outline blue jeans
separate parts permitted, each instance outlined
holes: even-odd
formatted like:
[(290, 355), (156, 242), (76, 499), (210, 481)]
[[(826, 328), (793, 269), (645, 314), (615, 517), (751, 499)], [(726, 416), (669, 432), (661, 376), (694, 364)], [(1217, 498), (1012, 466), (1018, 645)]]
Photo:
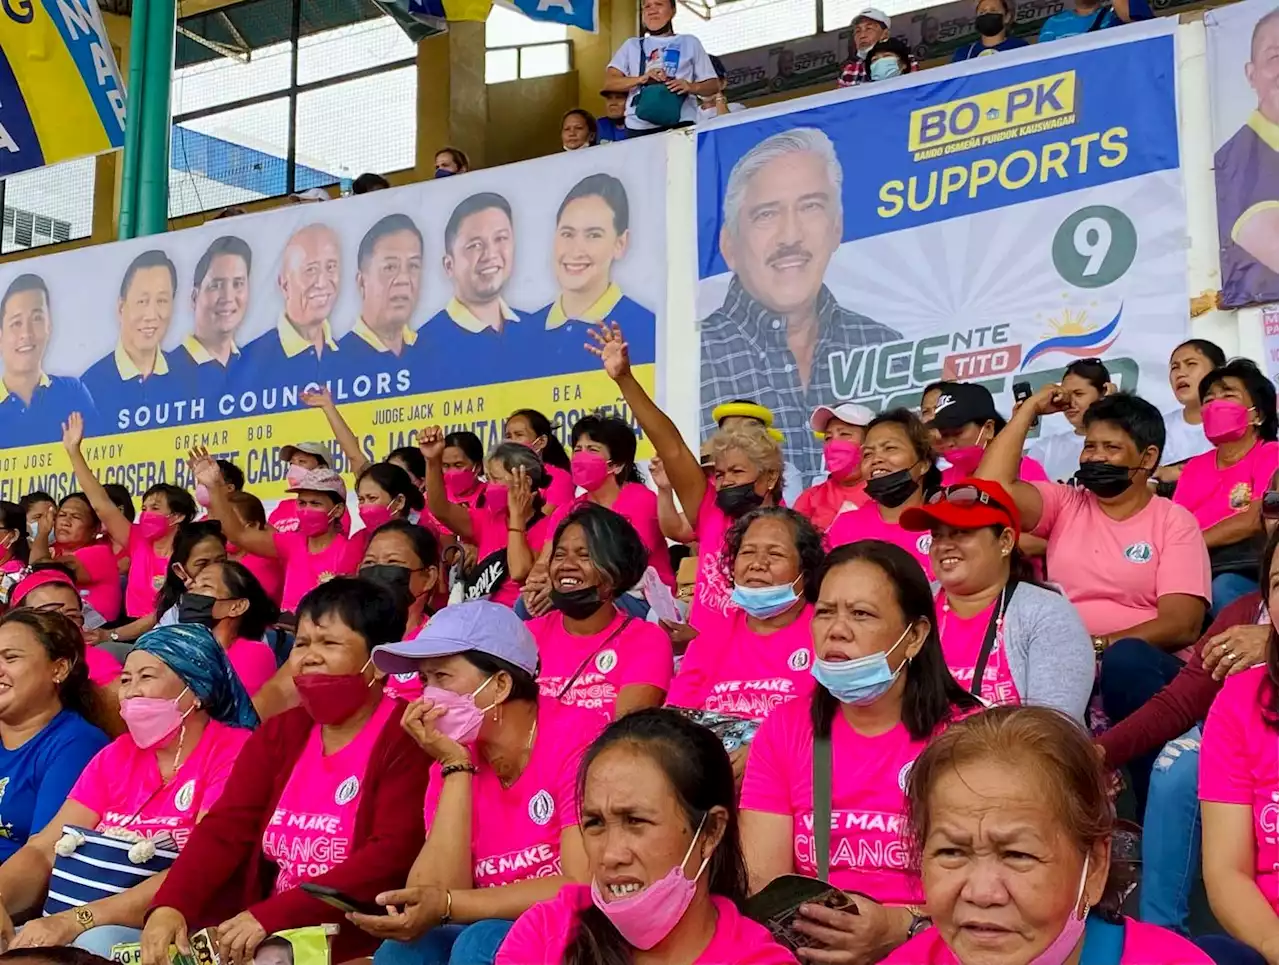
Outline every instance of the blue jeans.
[(111, 925), (101, 925), (87, 930), (79, 935), (71, 946), (82, 949), (107, 959), (111, 959), (111, 950), (115, 945), (138, 943), (141, 938), (141, 930), (127, 926)]
[[(1112, 643), (1102, 654), (1099, 687), (1104, 710), (1113, 725), (1128, 717), (1175, 678), (1185, 665), (1178, 658), (1138, 638), (1123, 638)], [(1131, 784), (1140, 813), (1145, 812), (1151, 769), (1158, 753), (1154, 750), (1132, 759), (1127, 765)]]
[(1212, 578), (1211, 587), (1211, 601), (1210, 618), (1215, 619), (1223, 608), (1247, 593), (1257, 589), (1258, 585), (1257, 578), (1238, 573), (1223, 573)]
[(1190, 893), (1199, 874), (1201, 832), (1197, 789), (1200, 740), (1200, 727), (1194, 727), (1181, 737), (1166, 744), (1155, 761), (1151, 774), (1142, 838), (1143, 873), (1138, 917), (1141, 921), (1174, 930), (1187, 937)]
[(1267, 965), (1263, 955), (1237, 939), (1226, 935), (1206, 935), (1196, 939), (1196, 944), (1213, 959), (1216, 965)]
[(450, 924), (436, 927), (412, 943), (385, 941), (375, 952), (373, 965), (493, 965), (499, 948), (514, 923), (508, 920), (488, 919), (468, 925)]

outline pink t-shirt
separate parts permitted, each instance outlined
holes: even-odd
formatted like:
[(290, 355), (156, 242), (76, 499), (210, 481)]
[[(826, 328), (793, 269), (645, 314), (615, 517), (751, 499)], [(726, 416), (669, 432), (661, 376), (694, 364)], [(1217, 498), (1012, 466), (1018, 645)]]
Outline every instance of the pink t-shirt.
[[(664, 583), (674, 588), (675, 575), (671, 565), (667, 542), (661, 531), (658, 519), (657, 494), (641, 483), (629, 482), (621, 486), (617, 498), (609, 508), (627, 520), (636, 531), (649, 553), (648, 564), (653, 566)], [(589, 495), (584, 493), (574, 499), (571, 503), (556, 510), (552, 522), (552, 537), (559, 524), (570, 511), (590, 502)]]
[(778, 707), (799, 697), (808, 698), (815, 685), (810, 669), (814, 658), (811, 629), (812, 607), (805, 605), (799, 616), (790, 624), (767, 635), (756, 634), (750, 629), (744, 612), (733, 606), (727, 620), (714, 630), (701, 632), (690, 644), (682, 660), (680, 671), (672, 681), (667, 700), (667, 705), (718, 712), (762, 721)]
[(732, 521), (716, 504), (716, 490), (709, 484), (693, 523), (699, 561), (688, 623), (700, 631), (707, 631), (718, 627), (728, 615), (732, 588), (724, 571), (722, 559), (725, 538)]
[(278, 604), (282, 597), (284, 581), (284, 571), (279, 559), (245, 553), (239, 560), (258, 580), (269, 598)]
[(152, 837), (168, 832), (180, 849), (185, 844), (199, 816), (209, 810), (221, 794), (240, 750), (252, 731), (209, 720), (195, 748), (187, 756), (168, 785), (164, 785), (153, 750), (140, 750), (128, 733), (116, 739), (91, 760), (68, 796), (98, 815), (97, 831), (119, 826)]
[[(561, 875), (560, 848), (562, 830), (577, 826), (576, 774), (583, 751), (605, 726), (603, 716), (543, 698), (539, 702), (537, 730), (526, 767), (512, 785), (505, 788), (481, 756), (477, 758), (478, 771), (472, 779), (472, 818), (471, 851), (474, 887), (496, 887), (535, 877)], [(429, 835), (438, 803), (442, 781), (437, 762), (432, 768), (423, 812)]]
[(67, 553), (61, 550), (56, 543), (51, 547), (51, 557), (56, 560), (67, 555), (74, 556), (87, 573), (88, 581), (77, 584), (81, 598), (86, 602), (108, 622), (113, 622), (120, 617), (122, 594), (120, 576), (116, 556), (109, 542), (96, 541)]
[[(1212, 959), (1189, 940), (1161, 927), (1128, 918), (1124, 918), (1125, 934), (1119, 965), (1213, 965)], [(881, 961), (881, 965), (960, 965), (959, 960), (944, 943), (936, 928), (930, 928), (897, 948)]]
[(107, 685), (119, 677), (122, 667), (121, 663), (107, 651), (101, 649), (94, 645), (86, 645), (86, 666), (89, 672), (90, 682), (99, 687)]
[(1192, 514), (1162, 497), (1153, 497), (1142, 510), (1121, 522), (1107, 517), (1091, 491), (1050, 482), (1034, 483), (1042, 498), (1043, 512), (1033, 534), (1047, 539), (1046, 559), (1049, 578), (1059, 584), (1077, 609), (1090, 635), (1106, 635), (1155, 618), (1159, 596), (1183, 594), (1209, 600), (1211, 579), (1208, 555), (1201, 531)]
[(827, 531), (827, 541), (831, 549), (860, 540), (873, 539), (891, 543), (908, 551), (920, 564), (929, 579), (933, 579), (932, 563), (929, 554), (932, 538), (930, 532), (911, 532), (903, 529), (898, 523), (885, 521), (881, 515), (879, 506), (873, 502), (869, 502), (860, 509), (842, 513), (836, 518)]
[(795, 510), (805, 516), (820, 530), (826, 531), (840, 513), (860, 508), (870, 500), (865, 493), (865, 483), (860, 481), (855, 487), (846, 487), (829, 478), (803, 491), (797, 499), (795, 505)]
[[(384, 692), (393, 697), (410, 702), (420, 699), (423, 692), (423, 683), (418, 673), (415, 671), (401, 674), (389, 674), (386, 678), (384, 684)], [(429, 621), (429, 616), (424, 616), (417, 626), (407, 631), (405, 636), (405, 640), (416, 638)]]
[(1259, 694), (1266, 675), (1266, 666), (1258, 666), (1226, 679), (1207, 716), (1201, 745), (1199, 797), (1204, 801), (1250, 806), (1254, 817), (1255, 879), (1258, 887), (1273, 909), (1277, 911), (1280, 858), (1277, 842), (1277, 825), (1280, 808), (1280, 773), (1278, 769), (1277, 734), (1263, 720)]
[(336, 534), (327, 547), (317, 553), (308, 549), (308, 538), (295, 531), (290, 533), (275, 533), (274, 540), (278, 556), (284, 567), (284, 587), (281, 606), (283, 610), (292, 612), (306, 593), (320, 584), (338, 576), (354, 573), (363, 555), (364, 540)]
[(152, 614), (155, 609), (157, 596), (164, 582), (170, 557), (158, 555), (155, 550), (155, 541), (144, 539), (138, 524), (131, 524), (127, 550), (130, 562), (125, 593), (125, 609), (128, 616), (134, 618)]
[(228, 659), (247, 692), (252, 696), (276, 673), (277, 665), (275, 655), (270, 646), (261, 641), (239, 638), (227, 650)]
[[(1018, 477), (1020, 481), (1030, 483), (1044, 481), (1048, 481), (1048, 476), (1042, 464), (1037, 460), (1029, 456), (1024, 455), (1020, 460)], [(949, 486), (973, 474), (971, 473), (962, 473), (958, 467), (950, 466), (941, 472), (941, 482), (942, 486)]]
[[(838, 710), (832, 723), (832, 816), (830, 882), (839, 888), (863, 892), (878, 902), (899, 905), (921, 900), (918, 879), (908, 871), (908, 856), (904, 830), (905, 786), (910, 767), (928, 742), (912, 740), (902, 724), (877, 737), (866, 737), (856, 732)], [(813, 732), (808, 701), (795, 701), (771, 714), (756, 734), (747, 762), (740, 800), (741, 809), (792, 817), (793, 826), (793, 866), (796, 873), (815, 877), (817, 870), (813, 825)]]
[(557, 466), (544, 465), (550, 480), (545, 497), (548, 504), (556, 508), (570, 505), (575, 497), (576, 487), (569, 472)]
[[(954, 679), (966, 690), (971, 689), (975, 669), (998, 599), (981, 612), (965, 619), (951, 611), (944, 592), (940, 590), (934, 602), (939, 622), (939, 632), (944, 658)], [(997, 633), (984, 671), (980, 697), (990, 703), (1016, 705), (1020, 704), (1021, 700), (1012, 676), (1004, 646), (1004, 634), (1001, 628)]]
[[(473, 538), (477, 546), (477, 562), (473, 579), (468, 582), (467, 599), (485, 598), (507, 606), (514, 606), (520, 594), (521, 584), (510, 578), (506, 560), (506, 550), (508, 538), (508, 513), (505, 507), (497, 514), (485, 509), (469, 509)], [(543, 547), (554, 534), (554, 519), (544, 513), (531, 525), (526, 527), (526, 539), (535, 560), (541, 552)]]
[(609, 720), (613, 719), (618, 695), (626, 686), (647, 685), (667, 691), (673, 672), (673, 651), (669, 635), (655, 624), (628, 616), (619, 610), (604, 631), (588, 636), (574, 635), (564, 628), (564, 615), (556, 610), (527, 624), (538, 644), (540, 660), (539, 686), (542, 696), (584, 709), (596, 711)]
[(299, 883), (323, 875), (344, 862), (350, 854), (360, 796), (373, 748), (398, 703), (385, 696), (353, 741), (333, 754), (325, 755), (320, 725), (313, 725), (307, 741), (290, 774), (262, 839), (262, 853), (278, 867), (274, 888), (275, 895), (296, 887)]
[[(590, 885), (571, 883), (564, 886), (555, 898), (534, 905), (517, 919), (499, 949), (495, 965), (529, 965), (533, 963), (561, 962), (572, 936), (576, 933), (579, 913), (592, 905)], [(765, 927), (743, 916), (729, 899), (713, 894), (711, 900), (717, 912), (716, 926), (710, 944), (693, 961), (693, 965), (795, 965), (796, 959), (784, 948), (775, 942)]]
[(1185, 464), (1174, 493), (1173, 502), (1188, 509), (1194, 516), (1203, 531), (1226, 518), (1245, 511), (1267, 488), (1280, 460), (1280, 446), (1277, 442), (1259, 440), (1240, 461), (1225, 469), (1218, 468), (1216, 449), (1191, 458)]

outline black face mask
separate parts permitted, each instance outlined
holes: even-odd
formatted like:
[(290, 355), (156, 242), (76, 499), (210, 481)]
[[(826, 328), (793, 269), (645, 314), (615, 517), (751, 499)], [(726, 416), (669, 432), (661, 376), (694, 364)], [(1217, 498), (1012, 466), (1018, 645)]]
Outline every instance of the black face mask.
[(187, 592), (180, 597), (178, 603), (178, 619), (180, 623), (200, 625), (211, 628), (218, 622), (212, 613), (217, 602), (216, 598), (202, 594)]
[(868, 497), (878, 504), (887, 508), (895, 508), (903, 504), (918, 488), (918, 483), (911, 475), (911, 468), (896, 471), (868, 479), (865, 484), (865, 491)]
[(414, 598), (410, 588), (411, 571), (407, 567), (394, 564), (370, 564), (359, 569), (359, 577), (390, 592), (393, 598), (399, 603), (407, 607), (412, 605)]
[(1087, 462), (1081, 464), (1075, 475), (1075, 480), (1078, 485), (1092, 492), (1100, 498), (1115, 498), (1129, 489), (1133, 482), (1132, 476), (1135, 468), (1104, 462)]
[(745, 483), (740, 485), (722, 488), (716, 492), (715, 501), (718, 508), (727, 515), (733, 518), (738, 518), (762, 505), (764, 497), (755, 491), (755, 483)]
[(975, 19), (975, 26), (980, 35), (987, 37), (993, 37), (999, 35), (1006, 27), (1004, 14), (993, 12), (989, 12), (978, 15)]
[(553, 588), (550, 592), (550, 601), (555, 608), (571, 619), (580, 620), (588, 618), (597, 612), (602, 604), (599, 593), (599, 588), (595, 586), (590, 586), (571, 591), (563, 592)]

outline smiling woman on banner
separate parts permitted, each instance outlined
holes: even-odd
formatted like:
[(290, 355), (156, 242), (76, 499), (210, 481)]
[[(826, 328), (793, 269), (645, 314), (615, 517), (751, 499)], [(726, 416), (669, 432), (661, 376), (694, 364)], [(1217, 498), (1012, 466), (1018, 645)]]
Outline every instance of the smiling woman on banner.
[(446, 606), (416, 638), (378, 648), (374, 655), (378, 667), (391, 674), (417, 669), (424, 681), (423, 701), (412, 704), (403, 716), (403, 728), (434, 761), (425, 802), (426, 840), (403, 889), (378, 895), (377, 904), (395, 908), (387, 915), (352, 915), (351, 920), (371, 935), (387, 939), (375, 955), (375, 965), (431, 965), (448, 962), (470, 965), (492, 961), (513, 920), (535, 903), (552, 898), (564, 884), (587, 878), (573, 784), (582, 752), (605, 724), (603, 716), (538, 696), (538, 648), (528, 629), (509, 607), (481, 600)]
[(565, 885), (554, 899), (533, 906), (516, 921), (498, 953), (497, 965), (561, 962), (573, 965), (631, 962), (643, 952), (645, 961), (660, 965), (692, 962), (743, 965), (794, 965), (795, 959), (760, 926), (740, 913), (747, 889), (732, 771), (720, 742), (708, 730), (666, 710), (648, 708), (614, 722), (587, 750), (576, 787), (590, 883)]
[[(931, 590), (922, 570), (904, 549), (878, 540), (863, 540), (831, 552), (817, 576), (818, 589), (812, 624), (815, 686), (810, 700), (782, 704), (763, 724), (753, 743), (741, 794), (743, 839), (753, 892), (780, 876), (796, 873), (819, 878), (855, 895), (855, 912), (802, 904), (796, 929), (831, 953), (844, 953), (849, 961), (875, 962), (920, 928), (919, 885), (899, 844), (906, 777), (917, 754), (957, 714), (979, 704), (951, 678), (941, 653)], [(829, 853), (821, 857), (811, 829), (830, 826)]]
[[(387, 591), (360, 579), (336, 578), (307, 593), (299, 605), (295, 648), (290, 664), (302, 706), (266, 720), (245, 745), (221, 798), (194, 832), (153, 901), (141, 942), (144, 965), (168, 965), (170, 944), (197, 929), (216, 925), (222, 961), (244, 965), (266, 935), (285, 929), (342, 921), (342, 913), (310, 896), (298, 886), (309, 880), (365, 902), (402, 882), (423, 839), (422, 822), (413, 802), (423, 799), (428, 762), (398, 724), (405, 705), (384, 694), (370, 654), (374, 647), (403, 637), (404, 610)], [(375, 944), (355, 928), (343, 927), (331, 943), (335, 962), (370, 954)]]
[(670, 684), (673, 670), (672, 643), (659, 626), (625, 612), (615, 601), (642, 580), (646, 564), (645, 546), (629, 522), (617, 513), (589, 502), (572, 510), (559, 523), (551, 547), (548, 577), (552, 612), (527, 624), (537, 643), (540, 657), (539, 684), (542, 696), (598, 712), (610, 720), (641, 708), (661, 705)]
[(781, 498), (782, 457), (777, 443), (770, 438), (765, 427), (742, 427), (718, 430), (707, 442), (714, 464), (710, 479), (668, 415), (663, 412), (634, 377), (622, 329), (614, 323), (590, 331), (593, 344), (586, 347), (601, 359), (606, 373), (613, 379), (640, 426), (652, 444), (696, 534), (700, 559), (689, 623), (700, 631), (723, 622), (728, 614), (731, 589), (720, 561), (726, 533), (734, 520), (759, 507), (777, 505)]
[(195, 827), (223, 792), (234, 762), (259, 721), (222, 648), (204, 627), (181, 625), (158, 628), (143, 635), (127, 658), (120, 682), (120, 712), (129, 730), (96, 755), (79, 778), (66, 801), (40, 833), (0, 867), (0, 894), (4, 894), (0, 933), (9, 930), (12, 916), (38, 913), (47, 888), (44, 910), (52, 914), (27, 923), (14, 943), (19, 946), (76, 944), (106, 957), (115, 943), (137, 941), (145, 912), (167, 872), (139, 880), (140, 873), (75, 861), (70, 876), (51, 877), (56, 856), (73, 859), (79, 843), (61, 841), (65, 825), (107, 833), (114, 829), (159, 841), (157, 847), (184, 849)]
[(898, 523), (905, 510), (922, 505), (940, 483), (940, 475), (931, 446), (929, 430), (910, 410), (900, 408), (879, 414), (868, 426), (862, 447), (861, 473), (865, 492), (871, 501), (860, 508), (838, 515), (827, 532), (828, 544), (833, 548), (858, 540), (875, 539), (890, 542), (910, 552), (927, 574), (931, 574), (930, 538), (906, 531)]

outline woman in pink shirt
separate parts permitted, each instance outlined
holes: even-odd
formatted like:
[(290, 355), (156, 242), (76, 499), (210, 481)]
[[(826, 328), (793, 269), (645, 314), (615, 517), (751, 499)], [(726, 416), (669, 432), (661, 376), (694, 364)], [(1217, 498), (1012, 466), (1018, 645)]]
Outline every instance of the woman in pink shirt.
[[(36, 563), (14, 587), (10, 597), (10, 608), (23, 607), (39, 610), (60, 612), (74, 623), (83, 635), (84, 620), (83, 601), (69, 572), (58, 562)], [(118, 703), (117, 695), (121, 664), (117, 658), (107, 651), (86, 641), (84, 657), (91, 682), (100, 689), (104, 704), (102, 717), (109, 722), (103, 726), (113, 733), (120, 733), (115, 728), (121, 725), (113, 710)]]
[(351, 920), (371, 935), (387, 939), (374, 958), (381, 965), (450, 961), (460, 963), (491, 962), (514, 919), (538, 902), (552, 898), (567, 883), (587, 880), (586, 863), (579, 829), (575, 788), (581, 754), (606, 723), (601, 715), (538, 697), (538, 647), (527, 627), (511, 609), (484, 599), (445, 607), (415, 639), (380, 647), (374, 652), (375, 666), (390, 674), (417, 669), (424, 681), (423, 700), (410, 705), (402, 726), (435, 762), (425, 801), (426, 841), (402, 890), (378, 895), (377, 904), (399, 909), (389, 915), (354, 915)]
[[(1200, 749), (1200, 790), (1205, 888), (1214, 914), (1230, 936), (1207, 936), (1199, 942), (1222, 965), (1280, 962), (1280, 928), (1277, 917), (1280, 852), (1277, 845), (1277, 811), (1280, 806), (1280, 769), (1277, 762), (1277, 633), (1274, 625), (1280, 612), (1280, 555), (1276, 551), (1276, 534), (1270, 537), (1262, 586), (1272, 624), (1265, 663), (1228, 678), (1208, 713)], [(1206, 411), (1206, 426), (1212, 419)]]
[(424, 497), (406, 470), (389, 462), (369, 463), (357, 476), (356, 489), (359, 515), (364, 529), (371, 533), (380, 526), (395, 519), (406, 519), (422, 510), (425, 505)]
[[(789, 873), (815, 876), (859, 895), (851, 913), (804, 905), (796, 929), (829, 950), (852, 953), (853, 960), (872, 960), (907, 940), (917, 918), (909, 905), (919, 899), (918, 884), (901, 844), (904, 778), (927, 741), (959, 714), (979, 704), (951, 678), (941, 653), (931, 590), (925, 576), (905, 550), (881, 541), (866, 539), (831, 552), (819, 574), (812, 628), (816, 657), (811, 672), (817, 683), (810, 699), (782, 705), (764, 722), (752, 745), (741, 796), (743, 839), (753, 891)], [(830, 767), (830, 800), (815, 800), (814, 773)], [(814, 840), (815, 824), (831, 827), (829, 840)]]
[[(283, 591), (283, 569), (278, 558), (265, 557), (250, 553), (232, 543), (227, 544), (228, 557), (243, 564), (258, 580), (270, 599), (278, 605)], [(263, 532), (269, 532), (265, 509), (258, 497), (246, 492), (231, 492), (227, 499), (243, 526)]]
[[(379, 527), (370, 538), (358, 572), (360, 578), (385, 588), (407, 604), (406, 639), (418, 636), (428, 623), (432, 612), (430, 604), (435, 595), (440, 577), (439, 546), (430, 530), (403, 520), (394, 520)], [(422, 695), (422, 684), (416, 670), (388, 676), (385, 689), (394, 696), (407, 700), (416, 700)]]
[(1277, 443), (1277, 407), (1275, 387), (1252, 361), (1237, 358), (1205, 375), (1199, 386), (1204, 434), (1214, 448), (1185, 462), (1172, 499), (1193, 513), (1203, 532), (1213, 570), (1211, 617), (1215, 617), (1223, 607), (1254, 588), (1262, 496), (1280, 461), (1280, 447)]
[(553, 899), (534, 905), (516, 921), (498, 953), (497, 965), (590, 961), (632, 961), (641, 955), (654, 965), (785, 965), (796, 961), (763, 926), (744, 917), (738, 909), (748, 897), (732, 770), (721, 743), (706, 729), (668, 710), (647, 709), (617, 720), (589, 747), (582, 766), (580, 817), (590, 883), (565, 885)]
[(932, 574), (929, 555), (930, 537), (926, 534), (907, 532), (898, 523), (904, 510), (922, 505), (939, 484), (940, 475), (931, 446), (929, 431), (910, 410), (899, 408), (879, 415), (868, 425), (862, 449), (861, 472), (869, 502), (860, 508), (840, 514), (827, 531), (827, 543), (833, 548), (858, 540), (875, 539), (895, 544), (910, 552), (927, 574)]
[(612, 378), (659, 457), (697, 538), (699, 562), (689, 623), (700, 632), (724, 622), (730, 611), (730, 585), (720, 561), (726, 533), (733, 521), (759, 506), (776, 505), (781, 501), (782, 459), (778, 444), (763, 426), (743, 426), (718, 430), (706, 443), (713, 462), (710, 479), (668, 415), (660, 409), (632, 373), (625, 340), (619, 325), (611, 324), (590, 331), (596, 344), (592, 351), (601, 358), (606, 373)]
[[(446, 491), (451, 502), (458, 503), (470, 507), (474, 505), (484, 488), (484, 450), (480, 439), (472, 432), (466, 430), (448, 433), (445, 437), (445, 448), (442, 459)], [(425, 491), (425, 470), (424, 466), (423, 485)]]
[[(120, 712), (129, 730), (97, 754), (82, 773), (67, 800), (42, 831), (0, 867), (0, 892), (3, 896), (0, 933), (11, 934), (10, 920), (17, 915), (38, 914), (51, 880), (55, 851), (65, 825), (106, 832), (112, 828), (157, 841), (157, 846), (182, 850), (196, 825), (221, 794), (235, 760), (258, 720), (247, 694), (232, 671), (223, 650), (204, 627), (176, 625), (158, 628), (143, 636), (127, 658), (120, 682)], [(122, 891), (70, 910), (29, 921), (11, 947), (73, 944), (106, 956), (115, 943), (137, 941), (146, 911), (168, 872), (163, 872)]]
[(539, 411), (532, 409), (518, 409), (509, 416), (504, 426), (504, 441), (523, 445), (536, 453), (545, 467), (549, 479), (546, 496), (549, 506), (556, 508), (569, 505), (575, 495), (575, 485), (572, 479), (570, 458), (557, 436), (549, 418)]
[(433, 515), (464, 542), (477, 545), (478, 562), (464, 574), (466, 599), (487, 598), (512, 607), (553, 529), (546, 494), (548, 479), (544, 466), (534, 451), (524, 444), (504, 443), (493, 450), (486, 465), (487, 484), (474, 509), (452, 502), (447, 495), (443, 473), (444, 433), (438, 425), (423, 429), (418, 438), (427, 463), (427, 503)]
[(43, 515), (31, 544), (30, 562), (53, 559), (66, 564), (72, 571), (78, 588), (85, 592), (85, 601), (110, 624), (120, 618), (122, 598), (120, 574), (110, 542), (101, 540), (101, 524), (85, 493), (73, 492), (64, 497), (55, 510)]
[(818, 406), (811, 415), (810, 424), (815, 434), (824, 440), (824, 459), (828, 472), (827, 479), (805, 490), (796, 501), (794, 508), (809, 519), (820, 531), (825, 532), (841, 512), (859, 508), (867, 502), (861, 470), (861, 453), (866, 427), (874, 419), (874, 413), (863, 405), (844, 403), (834, 407)]
[(618, 595), (640, 582), (646, 567), (646, 548), (634, 528), (620, 514), (588, 502), (572, 510), (561, 520), (551, 544), (549, 571), (551, 613), (528, 622), (541, 654), (538, 681), (543, 697), (597, 712), (609, 720), (642, 708), (662, 705), (672, 678), (673, 656), (670, 637), (658, 626), (624, 612), (616, 603)]
[(202, 625), (208, 628), (226, 652), (230, 663), (252, 698), (277, 671), (276, 655), (263, 640), (265, 633), (279, 618), (279, 610), (250, 571), (241, 563), (226, 560), (209, 564), (193, 580), (178, 602), (178, 618), (181, 623)]
[[(934, 416), (929, 426), (937, 435), (935, 451), (950, 464), (941, 474), (944, 486), (973, 475), (986, 447), (1005, 426), (1006, 421), (997, 411), (990, 391), (979, 383), (945, 382), (939, 385), (940, 392), (934, 404)], [(1042, 481), (1048, 478), (1042, 466), (1035, 460), (1023, 455), (1019, 467), (1019, 478), (1026, 482)]]
[(906, 777), (909, 860), (920, 869), (925, 905), (933, 926), (922, 916), (913, 928), (914, 937), (882, 961), (886, 965), (1063, 965), (1068, 962), (1114, 962), (1120, 965), (1212, 965), (1210, 958), (1184, 938), (1162, 928), (1120, 916), (1118, 907), (1124, 895), (1114, 890), (1122, 876), (1111, 876), (1111, 842), (1115, 819), (1102, 766), (1084, 730), (1061, 713), (1045, 708), (999, 707), (957, 723), (929, 744)]

